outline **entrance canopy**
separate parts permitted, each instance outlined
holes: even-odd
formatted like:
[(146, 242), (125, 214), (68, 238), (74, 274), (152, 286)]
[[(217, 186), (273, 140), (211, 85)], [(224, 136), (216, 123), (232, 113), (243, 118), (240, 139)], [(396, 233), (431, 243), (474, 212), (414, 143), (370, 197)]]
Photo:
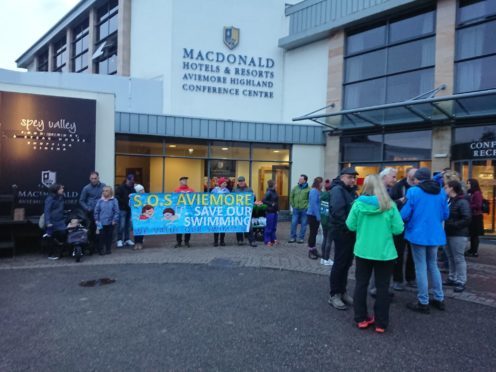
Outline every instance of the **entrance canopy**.
[(333, 130), (345, 130), (372, 127), (385, 127), (399, 125), (422, 123), (453, 122), (464, 119), (481, 118), (496, 116), (496, 89), (439, 97), (433, 97), (438, 92), (446, 87), (443, 85), (431, 91), (406, 101), (395, 103), (330, 112), (317, 113), (335, 106), (333, 104), (303, 116), (294, 118), (293, 121), (311, 120)]

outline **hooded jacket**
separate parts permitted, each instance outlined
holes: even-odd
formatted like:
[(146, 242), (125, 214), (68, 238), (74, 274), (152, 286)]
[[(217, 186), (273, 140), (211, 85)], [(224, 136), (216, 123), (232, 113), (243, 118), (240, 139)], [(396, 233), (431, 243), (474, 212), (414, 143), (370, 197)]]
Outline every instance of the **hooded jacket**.
[(354, 254), (358, 257), (371, 260), (387, 261), (395, 259), (398, 257), (394, 243), (393, 236), (401, 233), (405, 227), (395, 203), (391, 203), (391, 208), (384, 211), (380, 210), (378, 198), (375, 196), (368, 196), (362, 195), (354, 202), (350, 212), (346, 221), (347, 228), (351, 231), (356, 231), (357, 235), (356, 242), (354, 248)]
[(308, 207), (309, 194), (310, 190), (308, 183), (301, 184), (296, 185), (292, 190), (290, 194), (290, 204), (292, 208), (306, 210)]
[(96, 223), (105, 226), (112, 225), (112, 223), (117, 224), (119, 221), (120, 216), (118, 203), (116, 199), (113, 197), (106, 199), (101, 197), (98, 201), (95, 207), (94, 214), (94, 219)]
[(267, 205), (267, 213), (277, 213), (279, 209), (278, 201), (279, 197), (277, 193), (274, 188), (268, 188), (264, 197), (263, 198), (262, 202), (266, 205)]
[(406, 196), (407, 200), (400, 212), (405, 224), (405, 239), (414, 244), (425, 246), (437, 246), (446, 244), (446, 236), (443, 226), (443, 221), (447, 220), (449, 215), (449, 211), (446, 194), (439, 184), (432, 180), (426, 180), (408, 190)]
[(346, 226), (346, 220), (351, 209), (351, 205), (357, 196), (356, 191), (356, 187), (347, 187), (338, 177), (332, 181), (330, 193), (329, 210), (329, 224), (332, 231), (338, 233), (343, 232), (347, 232), (348, 230)]
[(449, 217), (446, 221), (445, 226), (446, 236), (469, 236), (469, 228), (471, 221), (471, 213), (470, 206), (468, 201), (462, 194), (454, 198), (450, 198), (449, 203)]
[(52, 227), (53, 231), (63, 231), (66, 227), (65, 223), (64, 210), (64, 197), (55, 193), (51, 193), (46, 197), (44, 206), (45, 224), (46, 226), (53, 225)]

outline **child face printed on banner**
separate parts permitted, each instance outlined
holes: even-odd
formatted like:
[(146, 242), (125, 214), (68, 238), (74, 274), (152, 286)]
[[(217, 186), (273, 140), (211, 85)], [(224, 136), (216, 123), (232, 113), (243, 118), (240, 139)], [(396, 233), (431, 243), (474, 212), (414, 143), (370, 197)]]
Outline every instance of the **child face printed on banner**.
[(149, 205), (145, 205), (142, 209), (142, 212), (140, 216), (140, 220), (147, 220), (153, 217), (154, 213), (154, 209), (153, 206)]
[(165, 220), (171, 223), (175, 222), (179, 217), (172, 208), (165, 208), (163, 212), (163, 220)]

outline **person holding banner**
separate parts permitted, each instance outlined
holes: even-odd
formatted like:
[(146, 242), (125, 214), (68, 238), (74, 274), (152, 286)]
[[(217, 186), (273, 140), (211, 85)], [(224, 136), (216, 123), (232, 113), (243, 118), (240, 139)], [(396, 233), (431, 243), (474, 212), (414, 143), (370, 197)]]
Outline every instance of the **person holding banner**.
[[(179, 193), (191, 193), (195, 192), (192, 188), (188, 186), (188, 177), (184, 176), (182, 176), (179, 180), (180, 184), (174, 191), (174, 192)], [(177, 248), (181, 247), (182, 243), (182, 234), (176, 234), (176, 238), (177, 244), (173, 248)], [(191, 234), (186, 233), (188, 234), (184, 234), (184, 238), (185, 246), (189, 248), (190, 246), (189, 242), (190, 240)]]
[[(134, 239), (135, 245), (133, 248), (133, 250), (142, 250), (143, 248), (144, 236), (142, 235), (134, 235)], [(139, 184), (135, 184), (134, 188), (136, 193), (142, 194), (145, 193), (145, 190), (143, 185)]]
[(135, 183), (134, 174), (129, 174), (120, 186), (118, 186), (115, 192), (115, 197), (118, 201), (120, 212), (120, 223), (118, 233), (117, 247), (121, 249), (124, 245), (133, 247), (136, 244), (130, 239), (131, 217), (131, 210), (129, 205), (130, 195), (135, 193), (134, 185)]
[[(237, 242), (240, 246), (244, 244), (243, 242), (243, 238), (247, 238), (251, 247), (257, 247), (257, 243), (256, 245), (254, 240), (253, 233), (253, 232), (250, 225), (250, 229), (249, 232), (245, 232), (245, 233), (240, 232), (236, 233)], [(247, 185), (246, 180), (244, 176), (239, 176), (238, 178), (238, 182), (237, 186), (234, 190), (234, 193), (253, 193), (253, 190)]]
[[(230, 193), (229, 189), (227, 188), (228, 182), (226, 178), (222, 177), (223, 178), (218, 179), (218, 186), (213, 189), (211, 193), (220, 193), (225, 194)], [(225, 233), (214, 233), (214, 247), (215, 247), (219, 246), (219, 235), (220, 237), (220, 246), (226, 246), (225, 241)]]
[(266, 225), (264, 233), (264, 242), (267, 247), (272, 247), (277, 241), (276, 232), (277, 228), (278, 212), (278, 195), (274, 187), (275, 185), (273, 179), (267, 181), (268, 188), (266, 193), (262, 201), (267, 206), (266, 215)]

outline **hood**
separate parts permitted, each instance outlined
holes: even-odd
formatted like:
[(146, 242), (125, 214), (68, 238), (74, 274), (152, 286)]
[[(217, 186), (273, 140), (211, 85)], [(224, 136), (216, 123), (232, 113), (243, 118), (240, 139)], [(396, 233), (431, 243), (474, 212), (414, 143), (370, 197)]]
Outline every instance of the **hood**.
[(426, 193), (436, 195), (440, 193), (441, 189), (440, 185), (435, 181), (433, 180), (427, 180), (422, 182), (417, 186), (420, 188)]
[(362, 213), (371, 215), (378, 214), (382, 213), (382, 212), (379, 207), (378, 197), (374, 196), (362, 195), (356, 200), (357, 206), (357, 207)]
[(333, 179), (329, 190), (339, 185), (340, 186), (347, 190), (351, 191), (355, 191), (357, 190), (357, 186), (349, 187), (344, 184), (340, 179), (338, 176), (337, 178)]

